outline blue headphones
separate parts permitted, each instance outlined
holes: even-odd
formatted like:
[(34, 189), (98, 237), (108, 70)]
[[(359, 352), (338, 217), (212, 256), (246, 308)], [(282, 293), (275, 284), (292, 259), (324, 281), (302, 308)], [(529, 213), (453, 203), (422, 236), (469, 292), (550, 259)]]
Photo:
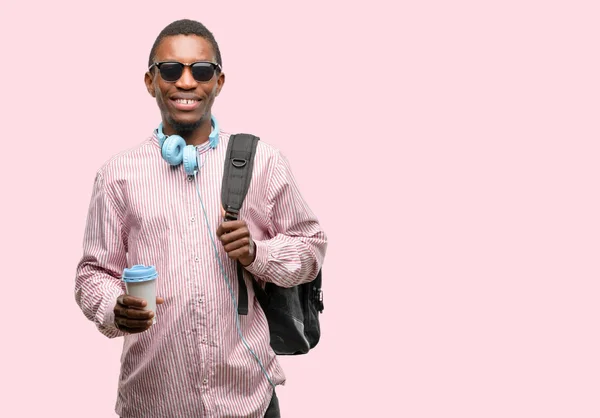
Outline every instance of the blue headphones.
[[(183, 162), (185, 170), (188, 175), (193, 175), (198, 168), (196, 146), (186, 144), (185, 140), (180, 135), (164, 135), (162, 128), (162, 121), (156, 131), (157, 136), (161, 149), (162, 156), (170, 165), (177, 166)], [(209, 143), (211, 149), (217, 146), (219, 138), (219, 126), (215, 117), (211, 115), (211, 132), (209, 136)]]

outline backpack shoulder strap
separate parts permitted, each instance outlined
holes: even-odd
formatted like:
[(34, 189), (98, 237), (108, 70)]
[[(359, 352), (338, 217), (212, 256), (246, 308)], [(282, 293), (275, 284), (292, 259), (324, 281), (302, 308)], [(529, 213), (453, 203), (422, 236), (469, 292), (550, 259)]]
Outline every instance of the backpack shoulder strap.
[[(226, 153), (221, 194), (222, 205), (226, 213), (225, 220), (237, 220), (244, 200), (250, 184), (252, 173), (254, 157), (259, 138), (253, 135), (240, 133), (230, 136)], [(248, 297), (246, 285), (243, 279), (243, 266), (237, 261), (237, 273), (239, 285), (239, 292), (238, 313), (245, 316), (248, 312)]]
[(223, 206), (226, 212), (227, 217), (233, 219), (237, 219), (240, 210), (250, 184), (252, 173), (254, 156), (259, 138), (250, 134), (236, 134), (230, 136), (225, 161), (223, 183), (221, 197)]

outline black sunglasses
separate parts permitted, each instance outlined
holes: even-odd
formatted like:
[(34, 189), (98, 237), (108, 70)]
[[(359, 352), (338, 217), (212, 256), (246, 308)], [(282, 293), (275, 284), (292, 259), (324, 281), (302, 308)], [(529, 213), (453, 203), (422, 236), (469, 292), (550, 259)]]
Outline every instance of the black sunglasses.
[(199, 82), (206, 82), (212, 79), (216, 71), (221, 71), (221, 66), (216, 63), (206, 61), (202, 61), (186, 64), (174, 61), (166, 61), (162, 62), (155, 62), (148, 68), (149, 72), (153, 66), (157, 67), (163, 79), (168, 82), (175, 82), (181, 77), (184, 67), (188, 66), (191, 68), (192, 74), (195, 80)]

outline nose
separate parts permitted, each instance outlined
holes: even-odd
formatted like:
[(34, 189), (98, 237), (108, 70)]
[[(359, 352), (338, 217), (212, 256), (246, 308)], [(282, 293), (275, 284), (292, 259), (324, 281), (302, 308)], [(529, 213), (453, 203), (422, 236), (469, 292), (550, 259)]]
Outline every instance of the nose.
[(198, 83), (194, 78), (192, 74), (190, 66), (185, 66), (182, 73), (181, 77), (175, 82), (176, 86), (182, 89), (188, 90), (196, 88)]

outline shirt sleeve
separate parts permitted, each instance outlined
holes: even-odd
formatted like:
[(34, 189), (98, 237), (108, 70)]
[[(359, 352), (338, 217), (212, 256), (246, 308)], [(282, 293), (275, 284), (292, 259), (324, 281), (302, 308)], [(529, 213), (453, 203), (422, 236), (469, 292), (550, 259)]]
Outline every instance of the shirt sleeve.
[(269, 181), (268, 198), (268, 208), (271, 234), (272, 238), (265, 240), (254, 240), (256, 255), (254, 262), (245, 268), (257, 279), (274, 283), (282, 287), (290, 287), (312, 281), (316, 276), (322, 265), (327, 245), (327, 238), (318, 221), (301, 195), (287, 159), (278, 152), (275, 159), (275, 166)]
[(127, 335), (114, 326), (114, 315), (113, 311), (117, 297), (125, 292), (125, 288), (120, 278), (127, 261), (126, 239), (123, 230), (123, 221), (106, 189), (105, 183), (102, 175), (98, 173), (94, 183), (84, 236), (83, 245), (83, 254), (77, 266), (75, 282), (75, 299), (85, 316), (96, 325), (100, 332), (110, 338)]

